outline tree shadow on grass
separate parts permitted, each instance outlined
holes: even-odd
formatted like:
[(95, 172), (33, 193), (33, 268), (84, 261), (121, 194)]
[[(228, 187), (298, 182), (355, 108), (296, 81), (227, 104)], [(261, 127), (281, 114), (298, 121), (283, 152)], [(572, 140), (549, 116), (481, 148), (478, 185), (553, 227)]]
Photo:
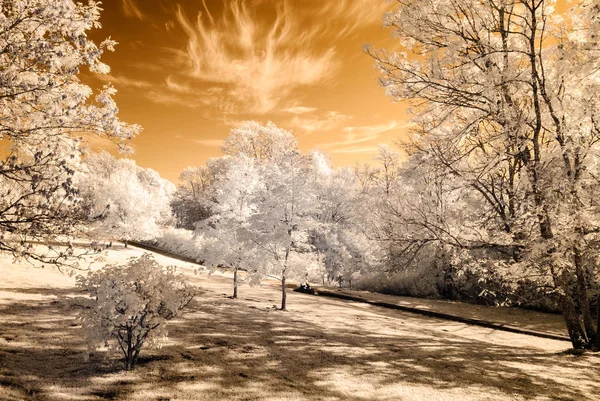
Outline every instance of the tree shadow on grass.
[(42, 287), (31, 287), (29, 288), (0, 288), (0, 291), (18, 294), (41, 295), (47, 297), (53, 297), (60, 298), (68, 296), (76, 295), (80, 295), (84, 292), (76, 288), (64, 288)]
[[(440, 391), (466, 388), (483, 389), (482, 396), (491, 391), (511, 399), (516, 396), (528, 399), (545, 396), (551, 399), (563, 399), (584, 400), (599, 389), (592, 378), (600, 371), (594, 368), (582, 369), (581, 358), (534, 349), (512, 348), (479, 341), (431, 333), (398, 332), (389, 334), (351, 326), (332, 329), (302, 321), (295, 321), (293, 313), (287, 314), (239, 306), (238, 308), (223, 304), (203, 305), (202, 311), (207, 315), (197, 319), (190, 315), (177, 328), (178, 347), (187, 347), (182, 356), (210, 369), (201, 373), (201, 381), (219, 383), (219, 392), (229, 388), (232, 398), (241, 398), (241, 394), (252, 394), (258, 382), (262, 388), (269, 388), (272, 396), (283, 397), (291, 391), (307, 398), (369, 399), (369, 389), (389, 387), (390, 392), (403, 383), (420, 387), (430, 387)], [(555, 377), (543, 373), (558, 367), (565, 374), (574, 376), (565, 382), (559, 373)], [(175, 375), (179, 360), (174, 357), (172, 367)], [(356, 389), (356, 396), (343, 385)], [(379, 394), (371, 394), (375, 400)], [(405, 319), (420, 319), (414, 316)]]
[(116, 372), (118, 368), (115, 364), (105, 360), (101, 354), (91, 355), (89, 362), (85, 362), (86, 348), (81, 335), (79, 322), (76, 318), (76, 311), (62, 301), (36, 301), (28, 300), (24, 302), (16, 302), (0, 307), (0, 385), (22, 393), (28, 399), (48, 399), (44, 395), (46, 387), (57, 384), (67, 387), (74, 387), (94, 376)]
[[(22, 399), (61, 399), (60, 394), (77, 395), (84, 399), (146, 400), (171, 399), (207, 400), (298, 399), (312, 400), (425, 399), (478, 399), (489, 395), (498, 399), (522, 399), (587, 400), (599, 390), (594, 381), (600, 371), (589, 364), (591, 356), (578, 357), (530, 348), (513, 348), (432, 331), (426, 328), (418, 330), (404, 328), (402, 322), (420, 322), (423, 318), (398, 314), (399, 318), (383, 321), (384, 317), (353, 310), (341, 303), (329, 302), (323, 309), (334, 305), (356, 314), (356, 324), (331, 324), (336, 317), (318, 309), (318, 300), (310, 298), (320, 319), (308, 319), (297, 312), (278, 312), (256, 302), (224, 299), (209, 291), (203, 298), (193, 301), (187, 313), (171, 324), (169, 344), (158, 350), (143, 350), (138, 368), (132, 372), (121, 372), (121, 362), (96, 355), (84, 362), (85, 345), (79, 331), (76, 310), (63, 303), (54, 301), (32, 301), (3, 305), (0, 327), (0, 387)], [(391, 326), (389, 331), (380, 329), (382, 324)]]

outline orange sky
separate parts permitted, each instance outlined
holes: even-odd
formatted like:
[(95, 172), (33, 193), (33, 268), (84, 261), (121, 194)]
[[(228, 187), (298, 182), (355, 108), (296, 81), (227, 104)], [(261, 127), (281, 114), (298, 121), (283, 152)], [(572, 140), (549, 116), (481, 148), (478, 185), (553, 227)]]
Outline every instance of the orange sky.
[(137, 152), (132, 156), (141, 166), (154, 168), (164, 177), (174, 181), (186, 166), (203, 164), (207, 158), (220, 155), (220, 143), (234, 126), (243, 120), (271, 121), (294, 132), (304, 150), (318, 148), (330, 154), (336, 166), (371, 160), (379, 143), (390, 143), (406, 133), (406, 106), (392, 103), (377, 82), (378, 74), (372, 59), (362, 52), (365, 43), (388, 47), (394, 46), (390, 31), (382, 29), (382, 14), (394, 5), (383, 0), (103, 0), (102, 29), (91, 34), (97, 42), (109, 36), (120, 43), (115, 53), (104, 54), (103, 60), (113, 68), (108, 80), (119, 90), (117, 100), (122, 120), (143, 125), (144, 131), (132, 142)]

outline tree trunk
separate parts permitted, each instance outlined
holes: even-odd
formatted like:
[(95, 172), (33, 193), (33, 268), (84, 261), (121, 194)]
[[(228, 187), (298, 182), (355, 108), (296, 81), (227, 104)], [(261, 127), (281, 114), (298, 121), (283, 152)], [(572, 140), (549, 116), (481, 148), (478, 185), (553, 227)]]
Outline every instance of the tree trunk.
[(574, 303), (571, 297), (567, 295), (563, 295), (560, 300), (561, 308), (572, 344), (574, 349), (584, 349), (588, 348), (589, 342), (582, 324), (581, 320), (576, 311)]
[(140, 352), (145, 340), (147, 334), (138, 339), (134, 348), (134, 351), (131, 363), (131, 369), (133, 369), (136, 365)]
[[(286, 279), (287, 265), (289, 256), (291, 249), (289, 246), (286, 249), (284, 261), (281, 278), (282, 287), (282, 291), (281, 310), (284, 311), (286, 310), (286, 300), (287, 296), (286, 289)], [(290, 239), (290, 246), (293, 242), (291, 241), (292, 235), (292, 230), (288, 228), (288, 235)]]
[(132, 346), (132, 330), (129, 326), (127, 329), (127, 339), (126, 343), (127, 347), (127, 351), (125, 357), (125, 370), (131, 370), (133, 367), (133, 354), (134, 350)]
[(588, 348), (592, 346), (596, 343), (597, 334), (593, 322), (590, 306), (588, 293), (586, 273), (583, 264), (583, 259), (579, 250), (576, 247), (574, 251), (574, 256), (576, 271), (576, 286), (577, 290), (576, 293), (579, 309), (583, 323), (583, 325), (588, 343)]
[(238, 268), (236, 267), (234, 268), (233, 285), (233, 294), (232, 298), (235, 299), (239, 298), (238, 297)]
[(595, 342), (592, 346), (593, 351), (600, 351), (600, 296), (596, 296), (596, 323), (597, 321), (596, 332)]
[(286, 290), (286, 282), (285, 271), (282, 275), (281, 283), (282, 287), (281, 309), (283, 311), (287, 310), (286, 309), (286, 295), (287, 297)]

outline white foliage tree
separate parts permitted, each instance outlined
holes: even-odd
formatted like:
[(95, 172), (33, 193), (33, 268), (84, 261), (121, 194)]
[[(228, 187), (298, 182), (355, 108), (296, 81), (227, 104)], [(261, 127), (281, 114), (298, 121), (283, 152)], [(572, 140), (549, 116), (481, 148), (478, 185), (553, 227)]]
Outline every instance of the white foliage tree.
[(257, 165), (257, 160), (253, 159), (242, 153), (234, 157), (225, 156), (222, 160), (228, 166), (215, 174), (214, 187), (211, 208), (213, 215), (199, 224), (197, 233), (202, 236), (204, 263), (212, 267), (223, 266), (233, 268), (233, 298), (238, 298), (239, 270), (246, 270), (250, 278), (256, 280), (260, 278), (256, 248), (249, 230), (249, 220), (256, 211), (255, 198), (257, 193), (263, 184)]
[[(224, 152), (242, 164), (236, 170), (227, 165), (230, 161), (222, 158), (219, 163), (213, 162), (215, 169), (219, 168), (222, 173), (215, 173), (216, 177), (223, 177), (217, 186), (217, 204), (213, 207), (221, 211), (215, 218), (213, 238), (222, 236), (221, 240), (231, 244), (237, 243), (228, 256), (228, 264), (233, 263), (240, 254), (250, 256), (244, 258), (245, 268), (255, 273), (255, 277), (270, 275), (278, 277), (281, 281), (282, 295), (281, 309), (286, 310), (286, 282), (289, 277), (305, 278), (307, 265), (314, 265), (316, 258), (308, 241), (308, 229), (313, 218), (314, 199), (312, 166), (310, 158), (300, 154), (295, 137), (290, 132), (277, 127), (272, 123), (262, 124), (255, 122), (245, 122), (241, 127), (233, 129), (223, 146)], [(224, 233), (220, 234), (219, 221), (223, 224)]]
[(314, 265), (316, 258), (309, 241), (309, 231), (315, 225), (314, 212), (316, 201), (316, 195), (314, 189), (314, 176), (311, 172), (311, 165), (310, 158), (291, 151), (285, 158), (281, 158), (278, 164), (264, 164), (262, 170), (264, 184), (262, 191), (258, 192), (255, 202), (257, 210), (249, 220), (249, 229), (256, 245), (260, 251), (270, 257), (265, 262), (267, 271), (280, 278), (282, 292), (281, 309), (286, 310), (286, 282), (288, 278), (306, 279), (306, 265)]
[(598, 6), (597, 1), (580, 1), (565, 15), (555, 15), (553, 0), (483, 1), (428, 0), (424, 1), (401, 0), (396, 11), (385, 15), (385, 23), (393, 28), (404, 50), (395, 53), (367, 48), (381, 69), (383, 85), (395, 100), (408, 99), (416, 104), (414, 149), (427, 155), (426, 159), (438, 172), (452, 180), (445, 190), (450, 197), (460, 191), (478, 206), (471, 214), (470, 224), (480, 230), (448, 229), (436, 219), (423, 214), (418, 222), (431, 238), (462, 249), (478, 249), (496, 253), (497, 266), (505, 264), (508, 278), (515, 275), (533, 280), (555, 298), (562, 309), (574, 348), (600, 348), (600, 329), (594, 323), (590, 304), (600, 305), (598, 294), (598, 264), (595, 254), (598, 247), (597, 162), (600, 133), (598, 118)]
[(226, 138), (222, 146), (223, 152), (227, 155), (236, 155), (243, 154), (260, 162), (268, 162), (277, 163), (284, 161), (289, 152), (297, 149), (297, 141), (292, 133), (278, 127), (274, 123), (269, 122), (264, 125), (254, 121), (243, 122), (240, 127), (232, 129), (230, 136)]
[(100, 74), (108, 73), (110, 68), (99, 60), (105, 50), (112, 51), (116, 43), (109, 39), (97, 45), (87, 37), (87, 31), (99, 27), (100, 9), (98, 2), (76, 3), (71, 0), (2, 0), (0, 4), (0, 140), (8, 140), (12, 146), (8, 155), (0, 161), (0, 250), (60, 264), (71, 251), (46, 257), (37, 253), (33, 247), (25, 245), (32, 239), (45, 240), (71, 231), (78, 221), (76, 192), (72, 180), (79, 156), (78, 142), (70, 137), (75, 133), (88, 133), (101, 135), (121, 144), (139, 132), (141, 127), (122, 123), (117, 117), (118, 109), (112, 97), (116, 90), (106, 85), (92, 100), (92, 89), (79, 80), (78, 74), (83, 67)]
[(160, 177), (156, 171), (139, 167), (131, 159), (116, 159), (107, 152), (101, 152), (89, 156), (85, 161), (85, 171), (77, 177), (81, 195), (84, 201), (90, 222), (91, 231), (92, 235), (125, 240), (148, 240), (156, 237), (160, 226), (168, 222), (171, 217), (170, 201), (175, 190), (174, 185), (167, 180)]
[[(365, 204), (365, 198), (376, 197), (380, 199), (385, 192), (375, 191), (368, 194), (362, 192), (362, 184), (356, 176), (355, 171), (345, 168), (333, 169), (323, 155), (317, 152), (312, 155), (315, 176), (313, 185), (316, 197), (314, 212), (315, 224), (310, 230), (310, 241), (321, 258), (322, 267), (321, 271), (324, 282), (352, 285), (352, 281), (359, 277), (361, 272), (369, 272), (375, 268), (379, 246), (377, 242), (368, 238), (365, 231), (365, 221), (372, 217), (373, 213)], [(390, 180), (390, 185), (382, 187), (391, 191), (392, 185)], [(394, 186), (396, 177), (394, 174)]]

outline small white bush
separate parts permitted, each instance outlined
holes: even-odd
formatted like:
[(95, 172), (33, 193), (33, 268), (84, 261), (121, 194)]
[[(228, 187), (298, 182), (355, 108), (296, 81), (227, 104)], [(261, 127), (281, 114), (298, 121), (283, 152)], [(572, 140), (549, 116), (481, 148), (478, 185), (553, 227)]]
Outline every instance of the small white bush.
[(108, 345), (111, 349), (123, 354), (127, 371), (134, 367), (144, 344), (159, 347), (167, 336), (166, 326), (168, 321), (176, 316), (193, 298), (195, 291), (182, 276), (175, 273), (175, 267), (163, 267), (154, 260), (151, 254), (145, 254), (138, 258), (131, 258), (126, 265), (109, 265), (102, 269), (77, 278), (77, 286), (89, 293), (91, 299), (86, 299), (80, 317), (89, 348), (93, 350), (100, 345)]

